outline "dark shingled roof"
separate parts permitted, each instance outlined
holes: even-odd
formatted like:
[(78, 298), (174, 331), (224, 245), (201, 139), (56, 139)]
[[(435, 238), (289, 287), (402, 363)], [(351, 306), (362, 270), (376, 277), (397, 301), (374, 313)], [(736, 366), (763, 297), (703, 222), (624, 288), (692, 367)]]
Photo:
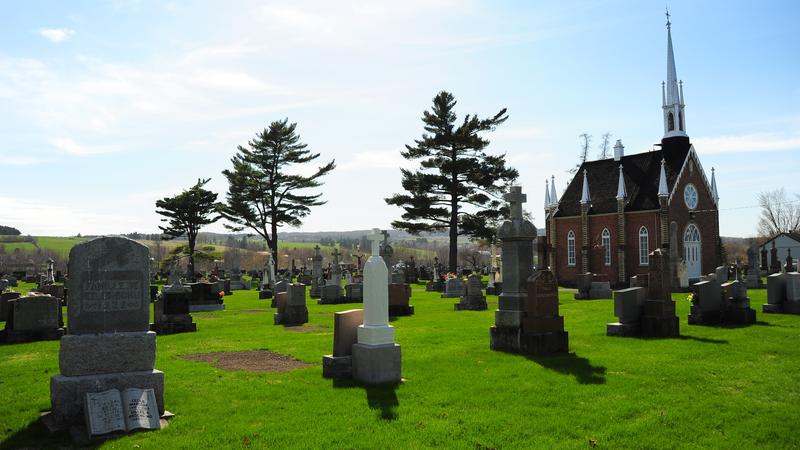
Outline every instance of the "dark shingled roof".
[(665, 167), (669, 192), (671, 192), (690, 149), (690, 140), (685, 137), (670, 137), (662, 140), (661, 150), (623, 156), (619, 162), (612, 159), (584, 162), (559, 201), (557, 217), (579, 216), (581, 212), (580, 205), (583, 182), (583, 170), (587, 170), (591, 208), (588, 214), (613, 213), (617, 211), (618, 166), (622, 163), (627, 195), (626, 211), (659, 209), (658, 192), (662, 157), (666, 160)]

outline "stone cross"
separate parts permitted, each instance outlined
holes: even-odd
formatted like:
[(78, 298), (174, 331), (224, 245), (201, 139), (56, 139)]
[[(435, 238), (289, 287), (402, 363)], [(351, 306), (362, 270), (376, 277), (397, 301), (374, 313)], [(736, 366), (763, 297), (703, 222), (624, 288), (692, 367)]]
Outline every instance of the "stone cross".
[(381, 239), (388, 239), (388, 233), (384, 231), (380, 231), (379, 229), (373, 229), (371, 234), (366, 237), (371, 243), (371, 255), (375, 256), (379, 256), (380, 250)]
[(522, 203), (526, 202), (527, 198), (526, 194), (523, 194), (520, 186), (513, 186), (510, 188), (510, 192), (504, 195), (504, 199), (509, 202), (510, 210), (510, 216), (511, 220), (519, 219), (523, 219), (522, 210)]
[(333, 258), (334, 257), (333, 265), (336, 266), (338, 266), (339, 262), (339, 256), (341, 256), (341, 254), (336, 247), (332, 253)]

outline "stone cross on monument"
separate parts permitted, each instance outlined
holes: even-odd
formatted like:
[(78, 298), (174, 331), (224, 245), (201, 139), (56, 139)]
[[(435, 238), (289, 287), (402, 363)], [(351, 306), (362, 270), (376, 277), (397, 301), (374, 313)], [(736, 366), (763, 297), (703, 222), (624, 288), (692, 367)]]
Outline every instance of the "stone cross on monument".
[(520, 186), (512, 186), (509, 193), (504, 195), (504, 199), (509, 202), (510, 212), (510, 219), (513, 220), (517, 219), (518, 220), (523, 219), (522, 207), (522, 203), (525, 203), (527, 200), (527, 195), (522, 193)]

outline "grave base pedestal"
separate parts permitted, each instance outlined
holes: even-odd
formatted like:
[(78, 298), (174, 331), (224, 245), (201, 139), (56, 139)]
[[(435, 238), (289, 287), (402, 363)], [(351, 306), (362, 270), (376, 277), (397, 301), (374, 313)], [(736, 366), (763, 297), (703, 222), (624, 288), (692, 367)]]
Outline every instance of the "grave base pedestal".
[(745, 325), (754, 324), (756, 321), (756, 311), (751, 308), (729, 308), (724, 311), (722, 315), (722, 322), (727, 325)]
[(188, 307), (190, 312), (209, 312), (216, 311), (225, 310), (226, 308), (224, 304), (192, 304)]
[(197, 332), (196, 324), (190, 321), (188, 322), (184, 321), (176, 322), (170, 322), (150, 323), (150, 330), (155, 332), (159, 335), (175, 334), (189, 332)]
[(469, 310), (478, 311), (487, 310), (488, 308), (485, 297), (482, 301), (476, 301), (462, 302), (454, 304), (454, 310), (458, 311), (463, 310)]
[(268, 290), (260, 290), (259, 293), (259, 299), (269, 299), (273, 297), (273, 292), (274, 291), (266, 289)]
[(400, 316), (409, 316), (414, 315), (414, 305), (390, 305), (388, 310), (389, 316), (395, 317)]
[(397, 344), (375, 345), (370, 345), (357, 343), (352, 346), (352, 375), (355, 380), (368, 384), (384, 384), (399, 383), (401, 380), (401, 347)]
[(800, 314), (800, 301), (785, 301), (779, 304), (773, 304), (767, 303), (762, 306), (762, 312), (767, 313)]
[(301, 325), (308, 322), (308, 310), (305, 305), (295, 306), (290, 306), (286, 305), (284, 313), (274, 313), (274, 325)]
[(345, 297), (337, 297), (333, 298), (327, 297), (329, 298), (320, 298), (317, 300), (317, 304), (322, 305), (327, 305), (342, 304), (347, 302)]
[(658, 317), (648, 316), (642, 316), (640, 324), (642, 337), (660, 338), (665, 337), (679, 337), (679, 321), (677, 316)]
[(718, 310), (710, 311), (703, 311), (698, 306), (692, 305), (690, 308), (690, 314), (688, 317), (688, 324), (693, 325), (719, 325), (722, 321), (722, 311)]
[(639, 323), (607, 323), (607, 336), (631, 337), (640, 336), (640, 328)]
[(64, 328), (55, 328), (57, 329), (29, 331), (19, 331), (8, 329), (3, 330), (0, 334), (0, 342), (11, 343), (19, 343), (32, 342), (46, 340), (58, 340), (66, 334)]
[(81, 423), (85, 420), (83, 409), (85, 394), (89, 392), (100, 392), (112, 389), (123, 390), (133, 387), (144, 389), (153, 388), (155, 393), (159, 414), (164, 414), (164, 373), (158, 370), (146, 371), (69, 377), (62, 375), (56, 375), (51, 378), (50, 389), (52, 410), (51, 415), (53, 426), (57, 429), (63, 429), (72, 424)]
[(335, 357), (331, 355), (325, 355), (323, 358), (323, 377), (328, 378), (339, 379), (352, 378), (352, 356), (345, 356)]
[(558, 331), (543, 333), (524, 333), (521, 328), (516, 328), (498, 327), (494, 326), (490, 328), (490, 349), (535, 356), (539, 356), (560, 353), (568, 353), (568, 333), (564, 331)]

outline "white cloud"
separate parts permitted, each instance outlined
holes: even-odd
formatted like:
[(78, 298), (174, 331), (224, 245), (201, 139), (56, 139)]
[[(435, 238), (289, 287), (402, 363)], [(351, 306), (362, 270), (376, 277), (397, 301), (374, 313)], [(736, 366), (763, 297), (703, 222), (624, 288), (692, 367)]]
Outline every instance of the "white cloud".
[(761, 152), (795, 150), (800, 150), (800, 135), (790, 135), (774, 133), (752, 133), (754, 134), (730, 135), (725, 135), (713, 137), (702, 137), (693, 139), (693, 143), (696, 149), (704, 154), (742, 153), (751, 152)]
[[(151, 230), (154, 226), (148, 221), (143, 221), (141, 217), (100, 214), (66, 206), (26, 201), (8, 197), (0, 197), (0, 202), (4, 207), (4, 214), (3, 219), (6, 225), (13, 226), (21, 230), (24, 234), (39, 235), (74, 235), (79, 233), (86, 234), (107, 234), (125, 232), (129, 230)], [(51, 220), (42, 220), (47, 217)]]
[(69, 154), (77, 156), (85, 156), (115, 152), (121, 150), (117, 147), (103, 146), (90, 146), (82, 145), (67, 137), (63, 137), (59, 138), (51, 139), (50, 142), (56, 149)]
[(396, 169), (408, 166), (409, 162), (401, 155), (399, 150), (390, 150), (386, 151), (360, 152), (354, 155), (352, 159), (337, 166), (337, 170), (376, 169), (384, 169), (389, 168)]
[(74, 30), (65, 28), (53, 29), (44, 28), (39, 30), (39, 34), (46, 39), (54, 43), (60, 43), (66, 40), (75, 34)]
[(0, 166), (26, 166), (43, 163), (43, 161), (37, 158), (28, 157), (24, 156), (16, 156), (0, 155)]

